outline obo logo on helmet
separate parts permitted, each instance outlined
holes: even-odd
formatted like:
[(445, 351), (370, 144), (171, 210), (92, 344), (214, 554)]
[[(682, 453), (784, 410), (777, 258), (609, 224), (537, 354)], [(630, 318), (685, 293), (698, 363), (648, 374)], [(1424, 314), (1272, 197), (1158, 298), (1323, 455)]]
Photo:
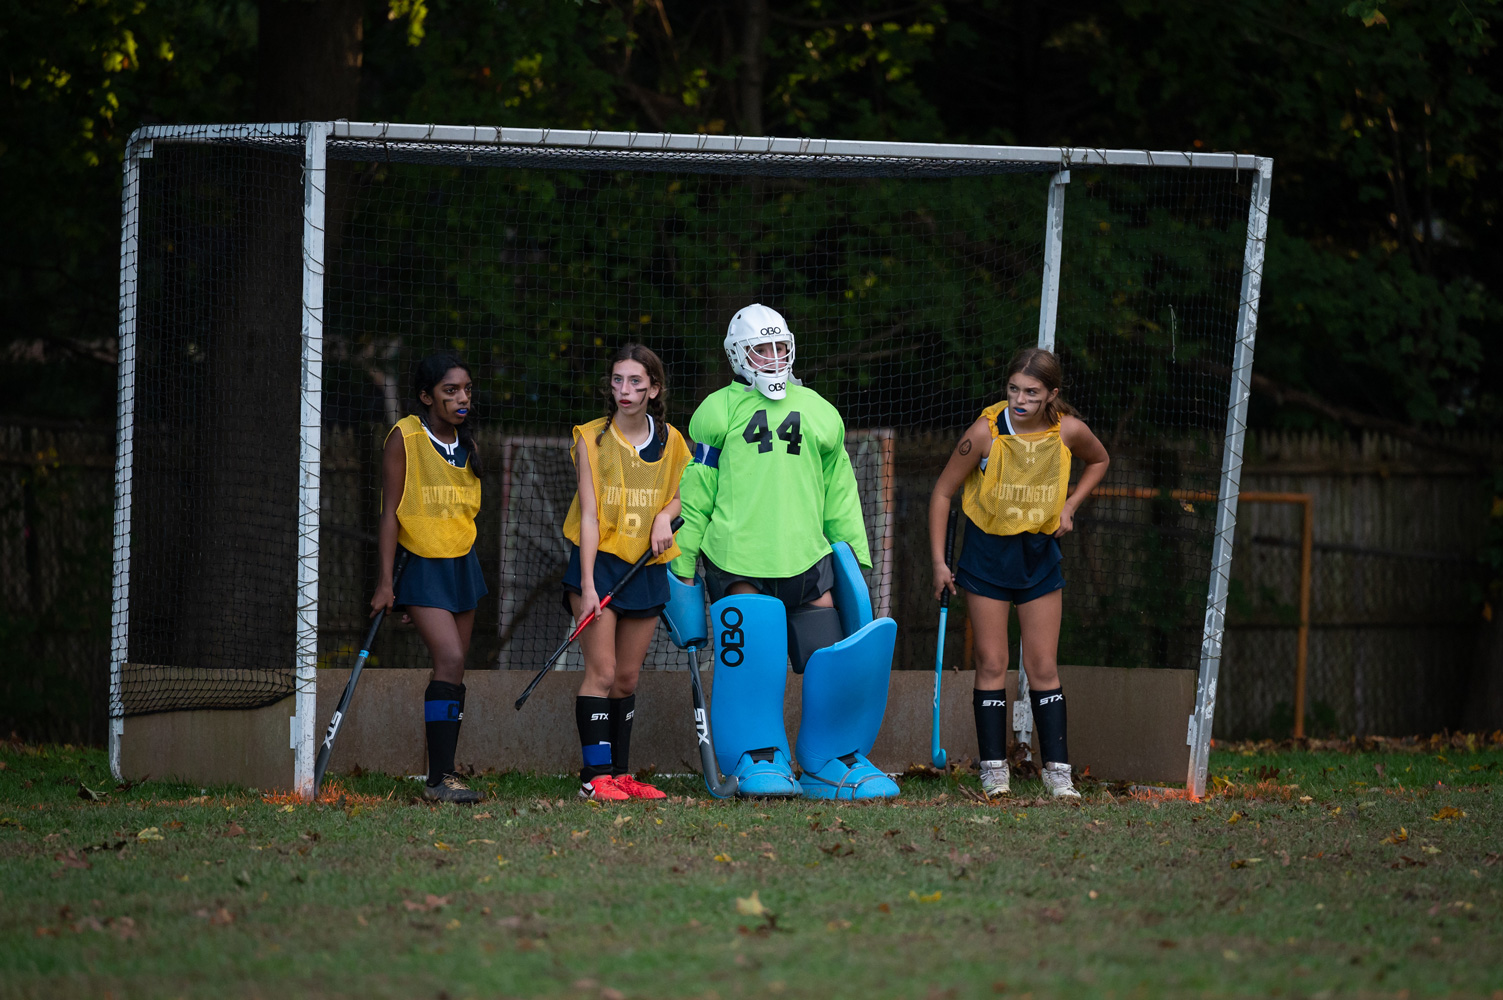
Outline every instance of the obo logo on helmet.
[(735, 606), (723, 608), (719, 621), (724, 628), (719, 637), (719, 661), (728, 667), (738, 667), (744, 660), (744, 634), (740, 627), (743, 621), (742, 613)]

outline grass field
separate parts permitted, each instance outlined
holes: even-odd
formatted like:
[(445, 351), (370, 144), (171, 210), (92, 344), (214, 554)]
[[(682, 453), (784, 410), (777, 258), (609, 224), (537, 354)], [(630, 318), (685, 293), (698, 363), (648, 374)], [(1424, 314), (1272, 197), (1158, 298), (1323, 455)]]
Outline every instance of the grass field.
[(265, 799), (249, 790), (152, 783), (117, 788), (99, 750), (0, 744), (0, 997), (496, 997), (779, 997), (1096, 996), (1503, 997), (1502, 737), (1302, 748), (1268, 746), (1217, 750), (1207, 802), (1151, 801), (1088, 780), (1080, 807), (1041, 800), (1038, 782), (1015, 782), (1016, 798), (1000, 806), (978, 802), (972, 775), (909, 775), (896, 803), (855, 806), (796, 802), (713, 802), (691, 778), (664, 779), (670, 801), (607, 808), (577, 801), (570, 779), (499, 773), (475, 779), (492, 798), (478, 808), (432, 807), (415, 798), (415, 782), (373, 775), (345, 779), (343, 801), (312, 806)]

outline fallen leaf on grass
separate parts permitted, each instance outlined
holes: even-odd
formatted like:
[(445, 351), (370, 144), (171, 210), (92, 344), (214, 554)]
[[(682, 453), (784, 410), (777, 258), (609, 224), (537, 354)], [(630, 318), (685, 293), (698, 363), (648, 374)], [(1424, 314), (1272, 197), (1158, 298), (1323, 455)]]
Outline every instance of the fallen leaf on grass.
[(428, 892), (422, 902), (409, 899), (403, 901), (404, 907), (411, 912), (434, 912), (449, 904), (451, 896), (438, 896)]
[(1231, 861), (1229, 867), (1233, 869), (1239, 869), (1254, 864), (1260, 863), (1264, 859), (1258, 858), (1248, 858), (1244, 859), (1235, 859)]
[(1381, 839), (1379, 843), (1388, 844), (1396, 844), (1406, 842), (1409, 838), (1406, 828), (1402, 827), (1397, 831), (1393, 831), (1386, 837)]
[(575, 830), (571, 831), (571, 839), (578, 841), (582, 840), (589, 835), (589, 829), (582, 830)]
[(489, 819), (493, 818), (491, 813), (487, 812), (481, 812), (471, 816), (471, 820), (477, 821)]
[(728, 854), (721, 853), (714, 855), (713, 860), (720, 863), (731, 863), (734, 859)]
[(224, 926), (233, 923), (235, 918), (226, 908), (220, 907), (212, 911), (206, 908), (195, 911), (194, 916), (207, 920), (211, 926)]
[(435, 841), (433, 845), (435, 848), (441, 851), (451, 851), (453, 850), (452, 846), (442, 841)]
[[(998, 818), (994, 815), (979, 815), (970, 817), (968, 821), (977, 824), (994, 824), (998, 822)], [(895, 835), (898, 831), (888, 831), (887, 836)]]
[(1421, 848), (1423, 852), (1429, 854), (1437, 854), (1442, 853), (1440, 849), (1430, 845), (1425, 845)]
[(238, 824), (232, 820), (228, 822), (226, 829), (222, 832), (224, 837), (231, 838), (238, 837), (243, 835), (247, 832)]
[(623, 813), (618, 815), (613, 822), (613, 825), (618, 828), (631, 822), (632, 822), (632, 816)]
[(1062, 909), (1054, 907), (1044, 907), (1038, 912), (1039, 919), (1045, 922), (1058, 924), (1063, 922), (1065, 915)]
[(1243, 814), (1239, 811), (1234, 811), (1226, 821), (1228, 825), (1236, 824), (1238, 822), (1243, 818)]
[(760, 901), (758, 891), (754, 890), (750, 897), (738, 897), (735, 901), (736, 913), (745, 916), (762, 917), (768, 912), (764, 904)]
[(60, 852), (53, 855), (53, 860), (61, 862), (62, 867), (54, 873), (54, 877), (60, 876), (65, 869), (74, 869), (87, 870), (93, 866), (85, 859), (79, 856), (74, 850), (70, 849), (65, 853)]
[(942, 891), (938, 890), (928, 895), (921, 895), (916, 891), (911, 890), (909, 894), (909, 898), (920, 903), (932, 903), (939, 902), (942, 897)]
[(833, 857), (847, 857), (854, 854), (855, 850), (853, 844), (843, 843), (838, 841), (827, 847), (820, 847), (819, 850)]
[(151, 841), (162, 841), (164, 838), (158, 827), (153, 826), (143, 829), (137, 833), (136, 837), (138, 841), (142, 842)]
[(1440, 809), (1429, 818), (1433, 821), (1444, 821), (1457, 819), (1466, 817), (1467, 813), (1455, 807), (1447, 806)]
[(483, 838), (467, 839), (466, 844), (471, 844), (480, 843), (488, 845), (494, 845), (496, 842), (492, 840)]
[(103, 801), (104, 796), (100, 793), (90, 789), (81, 782), (77, 785), (77, 797), (86, 801), (95, 802)]

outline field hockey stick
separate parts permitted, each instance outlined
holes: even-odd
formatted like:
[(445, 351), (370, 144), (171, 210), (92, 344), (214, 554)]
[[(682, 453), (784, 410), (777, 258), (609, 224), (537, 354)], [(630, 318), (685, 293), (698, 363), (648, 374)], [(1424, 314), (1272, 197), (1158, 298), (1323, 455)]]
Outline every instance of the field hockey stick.
[[(381, 625), (386, 615), (386, 609), (382, 608), (376, 612), (366, 634), (357, 658), (327, 730), (316, 760), (313, 787), (313, 797), (316, 801), (331, 755), (333, 743), (344, 717), (347, 712), (360, 676)], [(394, 565), (392, 589), (394, 594), (404, 571), (409, 553), (405, 550), (399, 550)]]
[[(936, 768), (943, 769), (947, 762), (947, 753), (941, 746), (940, 734), (941, 718), (941, 702), (944, 650), (948, 610), (949, 591), (943, 588), (939, 597), (940, 611), (936, 651), (931, 744), (931, 763)], [(952, 505), (948, 516), (944, 556), (947, 569), (952, 565), (958, 512)]]
[[(595, 620), (599, 612), (606, 609), (618, 591), (631, 581), (652, 555), (650, 544), (648, 549), (640, 556), (628, 571), (610, 590), (601, 600), (597, 609), (582, 619), (566, 639), (529, 683), (515, 703), (515, 709), (520, 710), (538, 685), (566, 650), (590, 623)], [(683, 517), (675, 517), (670, 524), (670, 530), (676, 533), (683, 523)]]
[(686, 648), (691, 681), (696, 732), (704, 779), (708, 790), (715, 798), (729, 798), (736, 795), (740, 784), (735, 776), (723, 776), (720, 770), (714, 748), (710, 725), (708, 708), (704, 695), (698, 660), (698, 649), (694, 645)]

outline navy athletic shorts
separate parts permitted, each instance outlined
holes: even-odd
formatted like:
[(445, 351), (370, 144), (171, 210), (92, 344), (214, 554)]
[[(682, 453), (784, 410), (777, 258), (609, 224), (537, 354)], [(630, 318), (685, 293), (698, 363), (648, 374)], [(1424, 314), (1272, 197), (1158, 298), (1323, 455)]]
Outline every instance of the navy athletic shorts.
[(759, 593), (779, 599), (789, 612), (815, 601), (834, 586), (834, 565), (833, 554), (827, 555), (801, 574), (784, 578), (759, 578), (734, 573), (717, 566), (701, 551), (705, 566), (704, 578), (712, 603), (721, 600), (735, 583), (748, 583)]
[[(669, 599), (666, 564), (649, 564), (643, 566), (628, 584), (612, 598), (609, 609), (622, 618), (656, 618)], [(608, 552), (597, 551), (593, 574), (597, 596), (603, 598), (631, 569), (632, 564)], [(579, 546), (571, 544), (570, 560), (562, 582), (563, 591), (562, 600), (564, 608), (572, 617), (573, 611), (568, 594), (581, 594), (582, 571)]]
[(473, 548), (466, 555), (454, 558), (427, 558), (410, 554), (395, 593), (395, 604), (403, 606), (432, 607), (458, 613), (474, 610), (480, 599), (488, 593), (478, 557)]

